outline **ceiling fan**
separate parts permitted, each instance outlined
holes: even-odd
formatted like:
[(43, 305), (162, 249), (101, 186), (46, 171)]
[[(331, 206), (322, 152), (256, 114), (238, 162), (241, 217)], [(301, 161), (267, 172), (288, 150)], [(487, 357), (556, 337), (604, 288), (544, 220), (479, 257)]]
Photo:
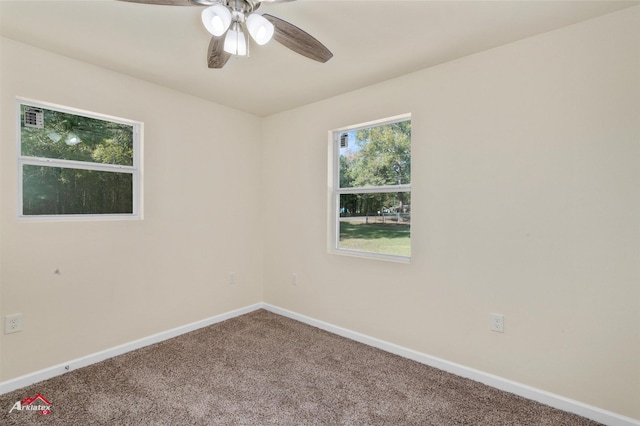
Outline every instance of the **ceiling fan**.
[(128, 2), (157, 5), (186, 6), (206, 6), (201, 15), (203, 24), (212, 37), (209, 45), (207, 57), (208, 67), (216, 69), (222, 68), (232, 55), (247, 56), (249, 52), (249, 38), (247, 32), (258, 45), (264, 45), (273, 38), (278, 42), (295, 52), (309, 58), (323, 63), (329, 60), (333, 55), (323, 44), (306, 32), (289, 22), (268, 14), (259, 14), (255, 13), (262, 3), (275, 3), (292, 1), (294, 0), (119, 0)]

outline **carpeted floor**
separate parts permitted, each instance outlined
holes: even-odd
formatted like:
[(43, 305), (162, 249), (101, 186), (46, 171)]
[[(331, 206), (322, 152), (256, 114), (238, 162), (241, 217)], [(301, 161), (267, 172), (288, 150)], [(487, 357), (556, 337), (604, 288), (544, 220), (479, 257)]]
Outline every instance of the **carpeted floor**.
[[(5, 425), (300, 425), (562, 425), (592, 425), (596, 423), (376, 349), (263, 310), (254, 312), (95, 364), (31, 386), (0, 396), (0, 424)], [(8, 413), (16, 402), (40, 394), (52, 404), (50, 415), (24, 411)]]

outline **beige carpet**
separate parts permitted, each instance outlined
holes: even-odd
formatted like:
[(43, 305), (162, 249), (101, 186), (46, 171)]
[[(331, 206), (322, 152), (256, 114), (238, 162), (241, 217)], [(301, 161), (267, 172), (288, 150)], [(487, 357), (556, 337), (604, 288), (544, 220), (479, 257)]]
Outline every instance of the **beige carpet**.
[[(260, 310), (151, 346), (0, 396), (0, 425), (367, 425), (596, 425), (589, 420), (500, 391), (326, 332), (264, 310)], [(16, 402), (40, 394), (52, 404), (50, 414), (45, 416), (33, 411), (9, 411)]]

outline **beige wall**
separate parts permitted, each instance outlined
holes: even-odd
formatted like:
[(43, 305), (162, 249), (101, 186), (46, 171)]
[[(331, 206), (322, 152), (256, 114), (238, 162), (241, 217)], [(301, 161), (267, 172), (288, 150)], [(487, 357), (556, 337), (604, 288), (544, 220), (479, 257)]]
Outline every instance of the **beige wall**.
[[(6, 380), (241, 307), (262, 301), (259, 186), (261, 169), (261, 119), (249, 115), (8, 40), (2, 39), (0, 101), (1, 151), (1, 310), (2, 314), (23, 313), (24, 332), (1, 336), (1, 380)], [(16, 221), (16, 189), (15, 96), (20, 96), (144, 122), (144, 220), (38, 223)], [(237, 272), (237, 285), (227, 285), (228, 272)]]
[[(640, 418), (640, 269), (640, 72), (639, 45), (640, 11), (637, 7), (469, 57), (322, 102), (261, 119), (1, 38), (0, 99), (0, 240), (1, 314), (23, 313), (25, 331), (0, 337), (0, 380), (6, 380), (261, 300), (314, 318), (631, 417)], [(145, 122), (145, 219), (138, 222), (22, 223), (16, 222), (14, 101), (17, 95)], [(413, 114), (412, 264), (327, 255), (327, 132), (333, 128), (409, 112)], [(489, 312), (504, 313), (506, 334), (489, 332)], [(237, 286), (226, 284), (229, 271), (238, 272)], [(290, 285), (293, 272), (298, 273), (298, 286)]]
[[(457, 363), (631, 417), (640, 418), (640, 98), (640, 11), (638, 7), (498, 48), (265, 119), (264, 142), (264, 263), (265, 301), (302, 314)], [(412, 261), (410, 265), (327, 254), (327, 130), (409, 112), (413, 120)], [(505, 314), (505, 334), (489, 331), (489, 313)], [(297, 287), (290, 284), (293, 271), (298, 275)]]

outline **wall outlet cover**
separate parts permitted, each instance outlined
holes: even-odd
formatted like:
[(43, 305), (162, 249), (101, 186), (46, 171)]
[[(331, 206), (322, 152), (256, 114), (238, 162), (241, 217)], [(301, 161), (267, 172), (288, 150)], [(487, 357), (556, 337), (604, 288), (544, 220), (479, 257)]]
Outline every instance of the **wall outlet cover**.
[(22, 314), (15, 314), (11, 315), (5, 315), (5, 334), (20, 332), (22, 329)]
[(491, 330), (497, 332), (504, 333), (504, 316), (501, 314), (497, 314), (493, 313), (489, 316), (491, 317), (491, 321), (490, 326)]

